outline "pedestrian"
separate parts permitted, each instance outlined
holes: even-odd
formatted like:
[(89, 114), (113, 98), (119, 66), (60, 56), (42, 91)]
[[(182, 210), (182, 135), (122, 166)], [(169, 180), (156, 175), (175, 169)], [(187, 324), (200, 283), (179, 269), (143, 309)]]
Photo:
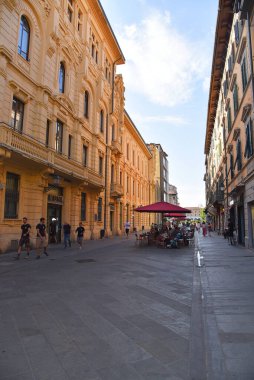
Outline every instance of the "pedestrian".
[(199, 234), (200, 232), (200, 226), (201, 228), (200, 222), (197, 222), (196, 225), (196, 229)]
[(228, 222), (228, 234), (227, 232), (228, 238), (228, 244), (229, 244), (233, 245), (234, 243), (233, 235), (234, 233), (234, 225), (231, 219), (229, 217)]
[(77, 234), (77, 242), (79, 245), (79, 249), (82, 249), (83, 239), (84, 234), (85, 230), (82, 224), (82, 222), (79, 223), (79, 227), (77, 227), (75, 231)]
[(124, 225), (125, 230), (126, 238), (128, 238), (130, 229), (130, 222), (128, 221), (126, 221)]
[(211, 238), (212, 226), (210, 222), (208, 224), (208, 236), (210, 236)]
[(47, 232), (45, 222), (45, 218), (41, 217), (40, 220), (40, 224), (39, 222), (36, 226), (37, 235), (36, 244), (37, 252), (36, 259), (40, 259), (41, 251), (47, 256), (48, 256), (47, 249)]
[(27, 252), (27, 256), (24, 258), (28, 259), (29, 258), (30, 250), (30, 236), (31, 226), (28, 222), (28, 221), (27, 217), (23, 217), (23, 223), (21, 226), (21, 237), (19, 241), (17, 256), (13, 259), (18, 260), (20, 259), (20, 257), (23, 245), (25, 245)]
[(71, 246), (70, 234), (71, 232), (71, 227), (69, 223), (65, 222), (63, 226), (64, 240), (64, 247), (67, 248), (67, 244), (68, 244), (70, 248)]
[(207, 229), (205, 221), (204, 223), (203, 221), (202, 226), (203, 236), (206, 237), (207, 233)]

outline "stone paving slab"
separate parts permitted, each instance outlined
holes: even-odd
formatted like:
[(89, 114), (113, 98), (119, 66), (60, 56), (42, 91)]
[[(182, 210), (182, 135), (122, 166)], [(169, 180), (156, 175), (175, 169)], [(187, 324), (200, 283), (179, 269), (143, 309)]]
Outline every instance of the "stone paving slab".
[(118, 239), (86, 242), (82, 252), (75, 246), (65, 250), (61, 247), (49, 247), (49, 257), (42, 256), (40, 260), (36, 260), (34, 251), (29, 260), (13, 261), (13, 253), (0, 256), (0, 378), (4, 380), (40, 379), (41, 380), (75, 379), (86, 380), (115, 380), (169, 379), (184, 380), (190, 378), (188, 365), (192, 293), (193, 249), (185, 248), (175, 250), (152, 247), (136, 247), (134, 239)]
[(212, 237), (205, 237), (198, 236), (198, 247), (204, 258), (202, 262), (203, 266), (200, 270), (201, 274), (202, 288), (205, 301), (204, 304), (204, 318), (206, 330), (208, 365), (208, 379), (245, 380), (254, 379), (254, 364), (253, 366), (254, 345), (254, 251), (240, 246), (232, 246), (221, 236), (214, 234)]
[[(42, 256), (40, 260), (35, 260), (35, 253), (30, 254), (32, 259), (13, 261), (13, 253), (0, 255), (0, 380), (66, 380), (165, 380), (254, 380), (253, 357), (254, 351), (254, 275), (254, 255), (252, 251), (239, 247), (230, 247), (222, 236), (203, 237), (196, 233), (196, 248), (183, 248), (175, 250), (152, 247), (137, 247), (133, 237), (127, 240), (119, 238), (85, 242), (85, 247), (81, 252), (76, 245), (65, 250), (60, 246), (49, 247), (49, 257)], [(203, 257), (201, 269), (197, 265), (196, 254), (198, 249)]]

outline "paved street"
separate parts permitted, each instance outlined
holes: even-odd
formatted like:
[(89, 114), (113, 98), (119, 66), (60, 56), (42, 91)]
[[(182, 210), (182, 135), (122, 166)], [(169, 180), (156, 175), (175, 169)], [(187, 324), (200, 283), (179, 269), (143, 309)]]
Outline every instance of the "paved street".
[[(0, 358), (0, 380), (66, 380), (140, 380), (229, 379), (246, 380), (254, 378), (254, 365), (252, 359), (254, 351), (254, 259), (253, 252), (237, 247), (232, 247), (220, 236), (203, 238), (200, 234), (196, 240), (196, 253), (193, 248), (165, 249), (153, 247), (136, 247), (133, 236), (130, 240), (120, 238), (86, 242), (83, 252), (76, 247), (65, 250), (61, 247), (49, 249), (50, 256), (35, 260), (35, 254), (28, 260), (13, 261), (13, 254), (0, 255), (0, 339), (1, 343)], [(196, 256), (198, 249), (204, 258), (199, 269)]]

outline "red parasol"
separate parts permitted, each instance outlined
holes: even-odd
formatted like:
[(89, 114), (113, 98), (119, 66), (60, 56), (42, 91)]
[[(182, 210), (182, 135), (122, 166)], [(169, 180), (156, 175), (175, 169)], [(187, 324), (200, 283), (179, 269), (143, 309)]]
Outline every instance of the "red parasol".
[(166, 213), (165, 212), (164, 217), (173, 218), (186, 218), (186, 215), (185, 214), (175, 213)]
[(177, 205), (166, 202), (158, 202), (148, 205), (139, 207), (134, 210), (134, 211), (141, 212), (160, 213), (191, 213), (191, 210), (186, 209), (181, 207)]

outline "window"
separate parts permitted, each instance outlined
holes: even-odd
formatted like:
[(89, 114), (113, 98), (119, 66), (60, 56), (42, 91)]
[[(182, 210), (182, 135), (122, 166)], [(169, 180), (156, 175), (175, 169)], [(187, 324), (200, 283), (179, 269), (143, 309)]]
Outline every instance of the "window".
[(237, 20), (234, 26), (235, 37), (236, 45), (238, 45), (240, 41), (240, 36), (239, 25), (239, 21)]
[(133, 149), (132, 162), (133, 160), (133, 165), (135, 165), (135, 151)]
[(59, 120), (57, 120), (56, 125), (56, 134), (55, 145), (55, 149), (58, 153), (62, 153), (63, 137), (63, 123)]
[(98, 221), (102, 221), (102, 199), (100, 196), (98, 199)]
[(115, 141), (115, 126), (113, 123), (112, 128), (112, 141)]
[(102, 175), (103, 175), (103, 157), (100, 156), (99, 159), (99, 174)]
[(105, 63), (105, 76), (106, 80), (110, 83), (111, 79), (111, 65), (108, 59), (109, 58), (106, 58)]
[(230, 133), (232, 126), (231, 112), (231, 108), (229, 105), (227, 112), (227, 121), (228, 133)]
[(73, 0), (68, 0), (68, 5), (67, 12), (69, 21), (72, 22), (73, 12)]
[(89, 95), (88, 91), (85, 91), (84, 100), (84, 115), (87, 119), (89, 116)]
[(241, 142), (239, 139), (237, 142), (237, 148), (236, 146), (237, 153), (235, 167), (237, 164), (237, 169), (239, 172), (242, 168), (242, 159), (241, 146)]
[(85, 145), (83, 145), (83, 164), (86, 168), (87, 165), (88, 157), (88, 147)]
[(81, 195), (81, 212), (80, 219), (81, 221), (85, 221), (86, 219), (86, 193), (82, 192)]
[(29, 24), (25, 16), (23, 15), (22, 14), (20, 22), (19, 35), (18, 48), (18, 52), (22, 57), (28, 61), (29, 48), (30, 36), (30, 29)]
[(230, 167), (231, 181), (234, 177), (234, 164), (233, 159), (233, 155), (231, 152), (230, 157)]
[(126, 185), (127, 189), (127, 194), (129, 191), (129, 177), (127, 176), (126, 182), (128, 183)]
[(250, 119), (246, 127), (245, 131), (246, 137), (245, 150), (244, 155), (247, 159), (250, 158), (253, 154), (253, 146), (252, 129), (252, 123)]
[(122, 186), (122, 171), (120, 171), (120, 183)]
[(92, 32), (91, 35), (91, 55), (93, 59), (94, 59), (97, 64), (98, 62), (98, 56), (99, 44), (95, 37), (95, 36)]
[(17, 98), (15, 97), (13, 97), (12, 107), (11, 124), (12, 127), (19, 132), (22, 132), (23, 128), (24, 109), (24, 103)]
[(49, 147), (49, 143), (50, 129), (50, 120), (47, 120), (46, 131), (45, 146), (48, 147)]
[(227, 76), (225, 80), (223, 83), (223, 87), (224, 97), (226, 98), (227, 97), (228, 89), (228, 81)]
[(126, 148), (126, 152), (127, 158), (129, 161), (129, 144), (127, 143)]
[(104, 112), (102, 109), (100, 112), (100, 132), (103, 133), (104, 129)]
[(111, 166), (111, 184), (115, 183), (114, 182), (114, 171), (115, 169), (113, 163)]
[(78, 16), (78, 20), (77, 29), (79, 33), (80, 37), (82, 33), (82, 13), (79, 9)]
[(7, 172), (6, 180), (5, 199), (4, 217), (7, 219), (16, 219), (18, 216), (19, 193), (19, 188), (20, 178), (17, 174), (9, 173)]
[(133, 195), (135, 195), (135, 181), (133, 179)]
[(243, 92), (245, 91), (247, 84), (247, 76), (246, 61), (245, 56), (242, 61), (241, 68), (242, 82)]
[(233, 91), (233, 96), (234, 112), (234, 116), (236, 117), (238, 110), (239, 105), (238, 102), (238, 88), (236, 83), (235, 83)]
[(71, 158), (72, 144), (72, 137), (73, 136), (69, 135), (68, 142), (68, 158), (70, 159)]
[(60, 63), (59, 76), (59, 91), (60, 93), (64, 93), (65, 87), (65, 67), (63, 62)]

